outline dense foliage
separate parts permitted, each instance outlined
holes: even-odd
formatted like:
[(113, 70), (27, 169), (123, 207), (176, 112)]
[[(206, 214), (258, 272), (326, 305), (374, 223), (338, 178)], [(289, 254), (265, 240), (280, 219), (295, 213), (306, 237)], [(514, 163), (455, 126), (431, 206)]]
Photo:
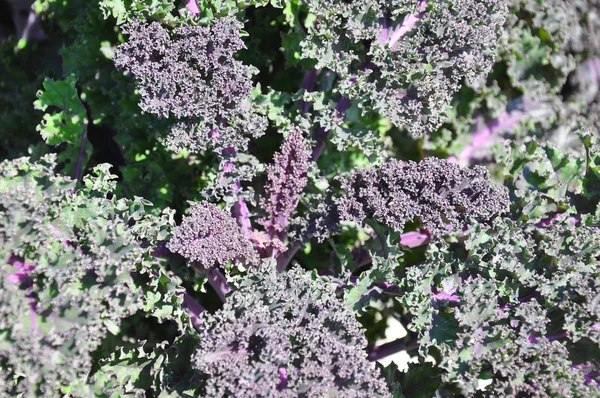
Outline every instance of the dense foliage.
[(0, 269), (0, 396), (145, 397), (600, 397), (600, 3), (596, 0), (102, 0), (0, 2)]

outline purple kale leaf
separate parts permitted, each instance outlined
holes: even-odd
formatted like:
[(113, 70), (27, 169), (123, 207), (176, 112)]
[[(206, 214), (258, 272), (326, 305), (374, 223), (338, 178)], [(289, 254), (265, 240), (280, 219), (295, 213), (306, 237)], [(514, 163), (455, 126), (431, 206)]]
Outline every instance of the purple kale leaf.
[(140, 108), (163, 118), (173, 116), (178, 119), (165, 143), (169, 147), (196, 152), (207, 147), (245, 149), (249, 136), (259, 137), (266, 127), (266, 119), (254, 112), (251, 102), (253, 70), (234, 58), (235, 53), (245, 47), (239, 32), (241, 24), (232, 18), (215, 19), (211, 26), (181, 26), (170, 31), (158, 22), (147, 24), (133, 19), (122, 29), (130, 38), (118, 47), (113, 60), (117, 67), (131, 74), (136, 79), (141, 98)]
[(200, 389), (202, 396), (233, 396), (272, 397), (318, 396), (370, 397), (389, 396), (388, 388), (367, 358), (365, 338), (355, 317), (336, 297), (333, 287), (320, 280), (313, 280), (309, 274), (298, 268), (279, 275), (271, 263), (266, 263), (252, 272), (239, 290), (230, 295), (223, 308), (214, 314), (202, 313), (201, 320), (203, 326), (199, 333), (199, 346), (192, 360), (201, 384)]
[(419, 162), (392, 160), (379, 166), (356, 170), (341, 181), (345, 195), (337, 200), (341, 219), (362, 223), (368, 218), (391, 227), (398, 232), (403, 232), (406, 222), (419, 221), (432, 235), (439, 235), (451, 230), (460, 230), (472, 219), (482, 222), (508, 210), (508, 194), (505, 188), (493, 185), (488, 170), (480, 166), (464, 169), (446, 160), (434, 158), (427, 158)]
[(182, 223), (173, 231), (171, 239), (167, 246), (170, 251), (181, 255), (192, 262), (198, 263), (207, 269), (217, 265), (223, 265), (234, 259), (252, 259), (255, 254), (251, 242), (245, 238), (236, 222), (229, 213), (212, 204), (205, 202), (190, 203), (189, 215), (184, 217)]
[(478, 85), (491, 70), (507, 13), (507, 0), (458, 0), (444, 1), (408, 0), (391, 2), (366, 0), (334, 1), (305, 0), (316, 19), (302, 45), (303, 57), (317, 60), (317, 68), (330, 68), (343, 77), (339, 88), (341, 95), (358, 102), (366, 109), (373, 108), (389, 118), (396, 126), (404, 128), (416, 136), (435, 131), (448, 116), (451, 99), (464, 82)]
[(265, 227), (267, 235), (272, 242), (274, 254), (281, 248), (289, 225), (289, 219), (297, 205), (308, 178), (307, 174), (310, 162), (311, 153), (303, 138), (302, 130), (295, 128), (286, 137), (279, 152), (275, 154), (274, 164), (268, 166), (267, 171), (268, 181), (265, 188), (265, 195), (260, 204), (267, 214), (264, 218), (259, 219), (259, 223)]

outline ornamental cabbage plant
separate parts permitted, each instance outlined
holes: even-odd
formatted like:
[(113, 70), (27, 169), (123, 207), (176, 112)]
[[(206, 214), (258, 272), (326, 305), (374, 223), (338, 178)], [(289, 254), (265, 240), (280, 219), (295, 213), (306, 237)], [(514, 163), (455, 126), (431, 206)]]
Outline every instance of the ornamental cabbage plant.
[(236, 0), (104, 0), (99, 2), (35, 0), (25, 20), (16, 1), (0, 7), (0, 82), (0, 397), (18, 397), (600, 397), (600, 3), (596, 0)]

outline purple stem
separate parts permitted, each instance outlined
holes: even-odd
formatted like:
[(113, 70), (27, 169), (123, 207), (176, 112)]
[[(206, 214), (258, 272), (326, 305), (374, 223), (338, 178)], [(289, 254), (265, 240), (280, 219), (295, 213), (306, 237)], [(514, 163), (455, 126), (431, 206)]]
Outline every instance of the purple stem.
[(402, 234), (400, 237), (400, 244), (409, 248), (413, 248), (425, 245), (429, 243), (430, 239), (430, 234), (417, 231), (413, 231)]
[(82, 170), (83, 158), (85, 154), (85, 147), (87, 140), (87, 123), (84, 123), (84, 130), (81, 141), (76, 168), (75, 179), (76, 182), (79, 182), (80, 176), (81, 178)]
[[(49, 226), (48, 224), (48, 228), (52, 234), (62, 242), (65, 247), (70, 247), (73, 245), (69, 241), (68, 239), (64, 238), (60, 232), (57, 228), (50, 224)], [(40, 220), (36, 218), (37, 221), (41, 223), (41, 220)]]
[(321, 127), (315, 132), (314, 136), (317, 141), (317, 143), (313, 149), (311, 159), (314, 162), (316, 162), (320, 156), (326, 145), (326, 142), (329, 136), (330, 132), (326, 131), (325, 128)]
[(15, 266), (20, 269), (16, 272), (7, 276), (7, 280), (16, 284), (20, 284), (27, 281), (31, 281), (29, 276), (29, 272), (35, 268), (35, 264), (27, 263), (12, 255), (8, 261), (8, 264)]
[[(406, 247), (410, 248), (414, 248), (428, 244), (430, 240), (430, 235), (427, 231), (423, 232), (419, 231), (412, 231), (400, 235), (400, 239), (399, 244)], [(369, 254), (365, 249), (360, 249), (363, 251), (357, 255), (359, 257), (353, 260), (356, 262), (356, 269), (359, 269), (371, 263), (372, 260)]]
[(584, 373), (584, 379), (586, 383), (587, 384), (591, 384), (597, 386), (600, 384), (596, 381), (596, 379), (599, 375), (600, 377), (600, 372), (598, 371), (594, 371), (590, 372)]
[(534, 291), (534, 292), (524, 297), (519, 299), (517, 304), (505, 304), (499, 307), (499, 310), (502, 311), (506, 309), (511, 309), (517, 307), (518, 305), (528, 301), (540, 295), (540, 292), (536, 291)]
[(407, 343), (405, 337), (372, 348), (368, 354), (368, 359), (371, 361), (376, 361), (404, 350), (411, 351), (418, 348), (418, 343), (415, 339)]
[[(283, 231), (277, 231), (272, 227), (267, 228), (267, 234), (271, 240), (276, 239), (280, 241), (280, 242), (284, 242), (285, 237), (287, 233), (287, 229)], [(280, 248), (272, 245), (266, 250), (266, 254), (271, 258), (277, 258), (280, 254)], [(287, 218), (281, 216), (281, 223), (287, 226), (288, 222)]]
[[(424, 12), (427, 5), (426, 0), (422, 0), (419, 5), (420, 12), (416, 14), (411, 14), (407, 15), (401, 25), (390, 35), (388, 43), (389, 47), (394, 47), (397, 42), (409, 31), (416, 27), (417, 22), (422, 18)], [(387, 34), (386, 37), (387, 40)]]
[(183, 292), (184, 302), (183, 300), (182, 307), (186, 309), (191, 320), (193, 325), (196, 327), (200, 327), (201, 325), (199, 318), (199, 316), (205, 309), (192, 297), (186, 292)]
[[(552, 216), (548, 218), (544, 219), (534, 225), (537, 227), (546, 227), (550, 226), (560, 217), (562, 213), (557, 213)], [(574, 224), (576, 224), (580, 222), (579, 218), (573, 217), (569, 217), (568, 221)]]
[(380, 34), (379, 41), (380, 43), (385, 44), (388, 40), (388, 31), (387, 18), (385, 17), (384, 16), (381, 20), (382, 30)]
[(30, 10), (27, 20), (26, 24), (22, 32), (17, 32), (17, 35), (20, 36), (19, 39), (29, 40), (30, 39), (36, 39), (41, 40), (47, 37), (40, 24), (41, 18), (32, 10)]
[[(482, 129), (473, 131), (471, 144), (464, 148), (458, 156), (458, 163), (465, 166), (472, 159), (475, 152), (487, 142), (494, 135), (500, 131), (513, 128), (517, 125), (527, 116), (529, 112), (535, 109), (539, 104), (532, 102), (525, 98), (518, 98), (511, 101), (504, 112), (497, 118), (492, 120), (485, 125)], [(520, 102), (524, 103), (521, 109), (507, 110), (512, 105)], [(479, 124), (484, 120), (480, 115), (477, 119), (476, 124)]]
[(200, 10), (196, 2), (196, 0), (187, 0), (186, 3), (186, 8), (193, 14), (200, 14)]
[[(241, 229), (243, 234), (247, 237), (252, 231), (252, 227), (250, 219), (250, 212), (243, 198), (238, 198), (231, 208), (231, 214), (236, 220)], [(230, 147), (222, 150), (222, 155), (234, 157), (236, 151)], [(224, 172), (231, 172), (236, 166), (233, 162), (227, 161), (224, 166)], [(234, 196), (241, 190), (241, 185), (239, 181), (235, 181), (232, 188), (232, 192)]]
[(452, 287), (447, 290), (445, 289), (441, 291), (437, 291), (437, 289), (433, 288), (432, 287), (433, 299), (435, 301), (441, 301), (458, 302), (460, 301), (460, 297), (454, 294), (458, 288), (456, 287)]
[(250, 220), (250, 213), (246, 203), (243, 198), (239, 198), (232, 207), (232, 214), (239, 224), (243, 234), (247, 236), (252, 232), (252, 228)]
[(201, 274), (207, 276), (207, 280), (211, 286), (215, 291), (221, 300), (225, 303), (227, 294), (233, 290), (227, 284), (225, 276), (221, 273), (219, 269), (213, 268), (209, 270), (204, 268), (197, 265), (191, 265), (195, 270)]
[(280, 380), (276, 387), (279, 391), (286, 389), (288, 385), (288, 380), (287, 373), (286, 369), (282, 367), (283, 368), (279, 368), (279, 376)]
[(166, 241), (157, 241), (154, 249), (151, 253), (151, 257), (158, 258), (167, 259), (174, 254), (166, 247)]
[(596, 368), (590, 363), (580, 363), (576, 365), (571, 365), (571, 369), (579, 369), (582, 371), (584, 380), (586, 384), (591, 384), (595, 386), (599, 385), (596, 379), (600, 374), (597, 370), (592, 370)]
[[(29, 276), (29, 272), (35, 268), (35, 264), (27, 263), (15, 256), (11, 256), (8, 263), (19, 268), (20, 269), (16, 272), (7, 276), (7, 280), (16, 284), (25, 284), (26, 287), (30, 287), (33, 283), (33, 281)], [(36, 296), (33, 292), (25, 296), (28, 298), (30, 310), (30, 318), (32, 331), (37, 329), (37, 305)]]
[(299, 240), (292, 243), (284, 253), (280, 254), (277, 258), (277, 272), (283, 272), (291, 261), (297, 252), (302, 246), (303, 242)]
[[(317, 161), (325, 147), (328, 139), (332, 131), (326, 131), (325, 127), (320, 127), (315, 133), (313, 138), (318, 142), (313, 149), (311, 159), (314, 163)], [(349, 99), (345, 97), (341, 97), (337, 104), (336, 109), (337, 114), (335, 119), (339, 120), (343, 118), (349, 104)]]
[(557, 335), (553, 335), (547, 336), (547, 338), (550, 342), (551, 341), (557, 340), (570, 337), (568, 332), (565, 332)]
[[(311, 68), (309, 71), (305, 72), (303, 80), (301, 84), (301, 88), (310, 93), (313, 89), (316, 81), (317, 71), (315, 68)], [(300, 100), (300, 109), (301, 113), (307, 113), (310, 107), (310, 103)]]
[(220, 299), (224, 302), (226, 301), (226, 295), (232, 291), (231, 287), (227, 284), (225, 276), (222, 273), (218, 268), (214, 268), (207, 272), (208, 280), (209, 284), (213, 287)]

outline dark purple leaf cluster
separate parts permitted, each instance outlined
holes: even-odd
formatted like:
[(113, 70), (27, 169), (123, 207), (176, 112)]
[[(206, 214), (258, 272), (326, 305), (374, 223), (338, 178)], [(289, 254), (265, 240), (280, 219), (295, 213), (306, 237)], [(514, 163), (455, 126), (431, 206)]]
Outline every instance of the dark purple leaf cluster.
[(201, 396), (222, 397), (318, 397), (334, 396), (370, 398), (389, 395), (385, 382), (379, 378), (379, 371), (367, 360), (366, 341), (360, 327), (354, 316), (336, 297), (332, 286), (297, 268), (283, 274), (276, 273), (273, 264), (267, 263), (252, 272), (240, 289), (230, 295), (223, 308), (214, 314), (203, 313), (201, 317), (202, 328), (199, 332), (199, 346), (192, 360), (200, 385)]
[(128, 40), (117, 48), (113, 60), (116, 66), (133, 75), (136, 80), (141, 97), (140, 107), (145, 111), (167, 118), (171, 115), (178, 119), (166, 141), (167, 146), (196, 152), (207, 147), (245, 149), (248, 137), (261, 135), (266, 127), (266, 119), (254, 112), (251, 102), (252, 80), (253, 70), (234, 58), (235, 53), (245, 47), (240, 35), (241, 24), (233, 18), (216, 19), (211, 26), (180, 26), (170, 31), (158, 22), (148, 24), (135, 20), (128, 23), (122, 31), (128, 35)]
[[(311, 153), (304, 139), (302, 129), (294, 128), (285, 139), (279, 152), (275, 154), (274, 163), (267, 168), (267, 175), (268, 181), (265, 188), (265, 195), (260, 203), (267, 216), (257, 221), (265, 227), (269, 238), (276, 241), (282, 242), (287, 231), (291, 214), (296, 208), (302, 192), (308, 180), (308, 171)], [(273, 246), (278, 246), (276, 242)]]
[(234, 259), (252, 259), (255, 255), (251, 242), (243, 236), (239, 226), (229, 213), (212, 204), (205, 202), (190, 203), (189, 214), (184, 217), (182, 222), (173, 232), (167, 247), (170, 251), (181, 255), (190, 261), (199, 264), (208, 269), (216, 265), (223, 265)]
[(419, 221), (432, 235), (439, 235), (451, 230), (461, 230), (472, 219), (482, 222), (508, 210), (508, 194), (505, 188), (493, 184), (486, 168), (479, 166), (464, 169), (444, 159), (427, 158), (419, 162), (392, 160), (379, 166), (356, 170), (345, 178), (341, 178), (342, 188), (346, 194), (337, 200), (341, 219), (362, 223), (368, 218), (388, 226), (399, 232), (403, 232), (406, 222)]

